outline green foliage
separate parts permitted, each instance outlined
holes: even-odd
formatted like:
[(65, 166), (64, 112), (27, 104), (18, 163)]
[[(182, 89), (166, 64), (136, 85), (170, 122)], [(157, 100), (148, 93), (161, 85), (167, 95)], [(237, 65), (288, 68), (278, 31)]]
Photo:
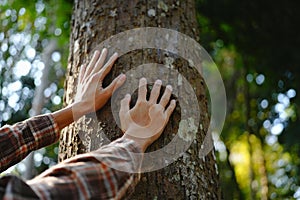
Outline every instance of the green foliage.
[[(72, 3), (69, 1), (42, 1), (44, 0), (28, 1), (13, 0), (7, 1), (0, 1), (0, 48), (0, 125), (6, 124), (12, 124), (30, 117), (35, 88), (40, 84), (41, 75), (43, 66), (42, 53), (49, 43), (50, 40), (55, 40), (58, 45), (57, 49), (52, 55), (51, 63), (49, 63), (51, 67), (48, 79), (49, 84), (44, 92), (45, 98), (45, 102), (41, 113), (46, 113), (54, 111), (61, 108), (62, 103), (64, 76), (67, 64), (68, 46), (70, 30), (70, 20), (72, 9), (71, 10)], [(43, 157), (41, 162), (36, 163), (38, 173), (57, 162), (57, 144), (56, 144), (41, 150), (42, 153), (37, 152), (38, 155), (42, 155)], [(16, 169), (22, 169), (22, 166)]]
[[(299, 145), (299, 110), (295, 102), (299, 102), (299, 83), (299, 74), (297, 69), (299, 64), (298, 48), (300, 41), (296, 29), (300, 20), (298, 12), (299, 1), (244, 1), (228, 0), (224, 1), (208, 0), (197, 0), (197, 6), (202, 42), (205, 48), (210, 51), (220, 70), (226, 86), (228, 101), (228, 113), (224, 129), (221, 136), (225, 146), (219, 150), (219, 164), (222, 168), (221, 175), (223, 183), (234, 185), (231, 190), (225, 189), (223, 191), (226, 199), (249, 199), (253, 198), (290, 199), (300, 197), (298, 168), (299, 162), (298, 156), (300, 152)], [(225, 184), (224, 188), (229, 188)]]

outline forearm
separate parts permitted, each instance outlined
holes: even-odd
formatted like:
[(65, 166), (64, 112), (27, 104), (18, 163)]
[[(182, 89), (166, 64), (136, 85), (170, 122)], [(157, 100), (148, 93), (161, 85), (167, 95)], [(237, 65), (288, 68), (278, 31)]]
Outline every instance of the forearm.
[(52, 114), (53, 117), (59, 128), (59, 130), (61, 130), (65, 127), (77, 120), (88, 112), (86, 110), (84, 107), (81, 103), (74, 103), (70, 105), (57, 111), (53, 113)]
[(72, 107), (70, 106), (63, 108), (53, 113), (52, 114), (53, 117), (59, 128), (59, 130), (61, 130), (65, 127), (74, 122), (74, 120), (72, 112)]
[(3, 171), (9, 167), (17, 163), (27, 156), (31, 151), (38, 149), (42, 147), (47, 146), (57, 141), (59, 137), (59, 131), (57, 125), (50, 114), (37, 116), (11, 126), (7, 125), (0, 129), (0, 171)]
[(122, 138), (104, 146), (96, 151), (80, 155), (65, 161), (58, 165), (51, 168), (36, 178), (31, 181), (27, 182), (28, 184), (42, 200), (44, 196), (49, 196), (53, 199), (94, 199), (120, 199), (128, 190), (133, 189), (139, 178), (139, 174), (138, 174), (142, 160), (141, 151), (132, 140)]

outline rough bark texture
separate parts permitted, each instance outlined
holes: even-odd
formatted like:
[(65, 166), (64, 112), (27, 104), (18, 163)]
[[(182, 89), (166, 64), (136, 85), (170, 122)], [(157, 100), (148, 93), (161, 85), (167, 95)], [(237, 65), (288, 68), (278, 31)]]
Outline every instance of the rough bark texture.
[[(75, 94), (78, 74), (80, 65), (88, 60), (93, 50), (98, 44), (112, 35), (131, 29), (141, 27), (161, 27), (176, 30), (198, 40), (198, 29), (196, 21), (194, 0), (183, 0), (179, 1), (173, 0), (150, 0), (146, 1), (136, 0), (97, 0), (75, 0), (74, 11), (72, 21), (72, 30), (70, 42), (70, 51), (64, 100), (66, 105), (71, 103)], [(189, 82), (195, 90), (201, 112), (198, 132), (195, 140), (187, 151), (178, 160), (167, 167), (157, 171), (144, 174), (131, 199), (221, 199), (217, 167), (213, 151), (200, 160), (198, 153), (209, 124), (209, 119), (205, 94), (205, 85), (203, 79), (195, 69), (189, 66), (189, 62), (179, 57), (163, 51), (154, 49), (144, 49), (131, 52), (123, 56), (118, 60), (109, 76), (105, 80), (104, 86), (116, 76), (144, 63), (154, 63), (169, 64), (169, 58), (173, 58), (171, 63)], [(111, 112), (111, 106), (109, 102), (101, 111), (97, 121), (86, 117), (64, 129), (60, 141), (60, 161), (78, 154), (96, 149), (107, 142), (103, 138), (103, 133), (112, 140), (120, 136), (121, 132), (116, 124)], [(170, 141), (177, 132), (180, 119), (180, 104), (172, 116), (161, 138), (150, 147), (149, 151), (161, 148)], [(179, 80), (166, 79), (163, 83), (168, 82), (174, 86)], [(99, 129), (95, 130), (95, 125), (99, 125)], [(168, 75), (162, 74), (163, 78)]]

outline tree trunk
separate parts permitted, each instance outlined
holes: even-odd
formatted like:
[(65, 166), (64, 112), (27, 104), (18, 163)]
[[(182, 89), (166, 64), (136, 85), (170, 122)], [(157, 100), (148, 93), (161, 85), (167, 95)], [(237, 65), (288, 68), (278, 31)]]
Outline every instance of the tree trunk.
[[(121, 56), (104, 82), (104, 86), (120, 73), (125, 73), (140, 65), (148, 63), (157, 63), (169, 66), (169, 72), (153, 67), (141, 73), (145, 77), (157, 75), (164, 83), (170, 84), (175, 88), (182, 83), (182, 77), (172, 78), (171, 68), (177, 70), (194, 88), (201, 112), (197, 114), (202, 124), (195, 124), (198, 131), (190, 147), (173, 163), (163, 168), (152, 172), (144, 173), (131, 199), (221, 199), (217, 167), (213, 151), (204, 157), (199, 159), (199, 152), (208, 128), (209, 121), (204, 81), (200, 74), (192, 67), (190, 62), (165, 50), (147, 48), (133, 51)], [(94, 0), (90, 1), (84, 0), (75, 0), (72, 22), (72, 30), (70, 42), (70, 51), (64, 101), (66, 106), (72, 102), (75, 95), (78, 75), (80, 66), (89, 59), (97, 45), (113, 35), (132, 29), (142, 27), (158, 27), (171, 29), (185, 34), (197, 40), (198, 35), (194, 0), (177, 1), (173, 0), (150, 0), (146, 1), (138, 0), (123, 1), (111, 0)], [(110, 140), (114, 140), (122, 134), (114, 119), (110, 102), (97, 113), (97, 120), (88, 116), (82, 118), (77, 122), (64, 129), (60, 141), (60, 152), (59, 157), (60, 161), (78, 154), (96, 149)], [(182, 113), (180, 101), (161, 138), (149, 148), (149, 152), (159, 149), (170, 142), (180, 127)], [(192, 128), (193, 124), (186, 124), (187, 131)], [(187, 98), (187, 105), (192, 102)], [(113, 48), (121, 51), (120, 47)], [(183, 89), (179, 92), (187, 92)]]

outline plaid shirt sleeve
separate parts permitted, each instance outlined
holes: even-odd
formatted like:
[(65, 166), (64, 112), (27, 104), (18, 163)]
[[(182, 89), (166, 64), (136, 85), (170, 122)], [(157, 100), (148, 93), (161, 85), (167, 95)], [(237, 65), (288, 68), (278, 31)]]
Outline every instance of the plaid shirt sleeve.
[(0, 197), (7, 199), (40, 199), (44, 200), (55, 199), (70, 199), (74, 200), (79, 199), (124, 199), (128, 198), (127, 194), (132, 192), (140, 177), (138, 172), (141, 166), (142, 158), (141, 150), (135, 144), (132, 140), (121, 138), (95, 151), (79, 155), (65, 161), (49, 169), (34, 179), (30, 181), (25, 182), (13, 176), (2, 177), (0, 180)]
[(55, 142), (59, 139), (59, 129), (53, 118), (51, 114), (45, 114), (47, 115), (42, 115), (31, 118), (22, 122), (17, 123), (14, 125), (6, 125), (0, 128), (0, 172), (4, 171), (9, 167), (17, 163), (27, 156), (31, 151), (47, 146)]

